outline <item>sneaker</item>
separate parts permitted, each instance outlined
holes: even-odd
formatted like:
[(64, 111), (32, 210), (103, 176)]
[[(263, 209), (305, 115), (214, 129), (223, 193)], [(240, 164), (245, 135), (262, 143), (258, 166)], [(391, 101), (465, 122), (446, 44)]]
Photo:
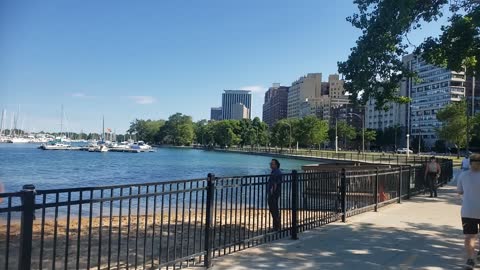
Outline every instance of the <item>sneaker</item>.
[(473, 270), (475, 267), (475, 261), (472, 259), (468, 259), (465, 265), (465, 268), (463, 269), (468, 270)]

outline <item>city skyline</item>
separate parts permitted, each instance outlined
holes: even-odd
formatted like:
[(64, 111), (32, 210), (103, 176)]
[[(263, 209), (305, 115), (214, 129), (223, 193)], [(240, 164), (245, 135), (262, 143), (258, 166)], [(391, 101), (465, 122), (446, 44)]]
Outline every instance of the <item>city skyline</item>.
[[(72, 131), (98, 132), (101, 128), (101, 117), (105, 116), (106, 125), (122, 134), (135, 118), (166, 119), (169, 115), (179, 112), (190, 115), (196, 120), (209, 119), (210, 108), (221, 104), (220, 93), (225, 89), (247, 89), (252, 91), (252, 117), (261, 117), (264, 93), (273, 82), (289, 85), (303, 74), (318, 72), (325, 74), (337, 73), (336, 61), (345, 60), (359, 33), (344, 19), (356, 11), (354, 3), (320, 3), (308, 1), (302, 3), (256, 2), (227, 3), (212, 1), (210, 5), (190, 3), (186, 10), (181, 3), (169, 4), (150, 2), (141, 6), (116, 3), (86, 1), (81, 3), (69, 3), (58, 1), (22, 3), (4, 0), (0, 5), (2, 19), (0, 48), (4, 54), (0, 63), (0, 109), (6, 109), (9, 115), (20, 107), (20, 120), (29, 131), (58, 131), (60, 124), (60, 107), (65, 105), (66, 127)], [(411, 43), (420, 43), (426, 35), (435, 35), (446, 18), (430, 24), (410, 36)], [(295, 20), (278, 20), (278, 14), (301, 13)], [(326, 42), (325, 37), (336, 37)]]

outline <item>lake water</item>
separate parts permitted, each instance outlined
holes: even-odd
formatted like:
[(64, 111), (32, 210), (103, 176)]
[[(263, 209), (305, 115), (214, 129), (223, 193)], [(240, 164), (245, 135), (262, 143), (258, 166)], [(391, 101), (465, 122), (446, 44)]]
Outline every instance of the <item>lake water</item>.
[[(269, 174), (270, 157), (228, 153), (213, 152), (190, 149), (159, 148), (155, 153), (95, 153), (80, 151), (46, 151), (37, 149), (38, 145), (30, 144), (0, 144), (0, 181), (4, 183), (7, 192), (20, 190), (24, 184), (34, 184), (37, 189), (43, 189), (108, 185), (200, 178), (205, 178), (208, 173), (213, 173), (217, 176), (232, 176), (262, 174)], [(280, 158), (282, 170), (287, 173), (293, 169), (299, 170), (301, 166), (313, 162)]]

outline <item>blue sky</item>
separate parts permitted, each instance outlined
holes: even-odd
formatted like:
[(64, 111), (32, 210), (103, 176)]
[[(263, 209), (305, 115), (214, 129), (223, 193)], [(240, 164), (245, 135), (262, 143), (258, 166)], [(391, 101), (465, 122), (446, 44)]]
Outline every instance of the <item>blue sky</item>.
[[(356, 8), (350, 0), (330, 1), (301, 0), (281, 1), (276, 0), (204, 1), (94, 1), (66, 1), (62, 0), (30, 1), (6, 0), (0, 2), (0, 109), (6, 109), (8, 117), (20, 108), (19, 125), (32, 131), (59, 131), (60, 109), (63, 103), (68, 130), (75, 131), (98, 132), (101, 128), (101, 119), (104, 114), (107, 126), (122, 134), (128, 128), (129, 122), (136, 118), (164, 119), (173, 113), (180, 112), (193, 116), (194, 120), (209, 118), (210, 107), (221, 105), (222, 90), (244, 88), (254, 90), (252, 116), (261, 116), (264, 91), (275, 81), (287, 85), (305, 73), (322, 72), (324, 78), (337, 71), (337, 61), (346, 59), (359, 34), (344, 18), (356, 12)], [(409, 35), (412, 44), (421, 42), (427, 34), (437, 35), (443, 19)]]

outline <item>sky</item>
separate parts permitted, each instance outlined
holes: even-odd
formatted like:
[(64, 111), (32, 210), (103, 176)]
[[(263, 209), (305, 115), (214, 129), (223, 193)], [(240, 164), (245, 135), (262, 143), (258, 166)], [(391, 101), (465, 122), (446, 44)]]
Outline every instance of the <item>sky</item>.
[[(346, 60), (360, 33), (344, 19), (357, 11), (352, 0), (329, 1), (325, 0), (261, 0), (206, 0), (146, 1), (96, 0), (48, 0), (42, 1), (0, 0), (0, 110), (7, 110), (6, 128), (10, 126), (12, 113), (19, 113), (18, 127), (32, 131), (60, 131), (61, 106), (64, 105), (63, 129), (76, 132), (101, 132), (103, 115), (106, 126), (119, 133), (124, 133), (133, 119), (166, 119), (169, 115), (179, 112), (192, 116), (195, 121), (210, 118), (210, 107), (221, 106), (221, 95), (224, 89), (252, 89), (252, 116), (261, 116), (264, 93), (273, 82), (288, 86), (304, 74), (322, 72), (324, 80), (337, 71), (337, 61)], [(418, 45), (427, 35), (437, 35), (445, 19), (429, 24), (408, 36), (411, 42)]]

